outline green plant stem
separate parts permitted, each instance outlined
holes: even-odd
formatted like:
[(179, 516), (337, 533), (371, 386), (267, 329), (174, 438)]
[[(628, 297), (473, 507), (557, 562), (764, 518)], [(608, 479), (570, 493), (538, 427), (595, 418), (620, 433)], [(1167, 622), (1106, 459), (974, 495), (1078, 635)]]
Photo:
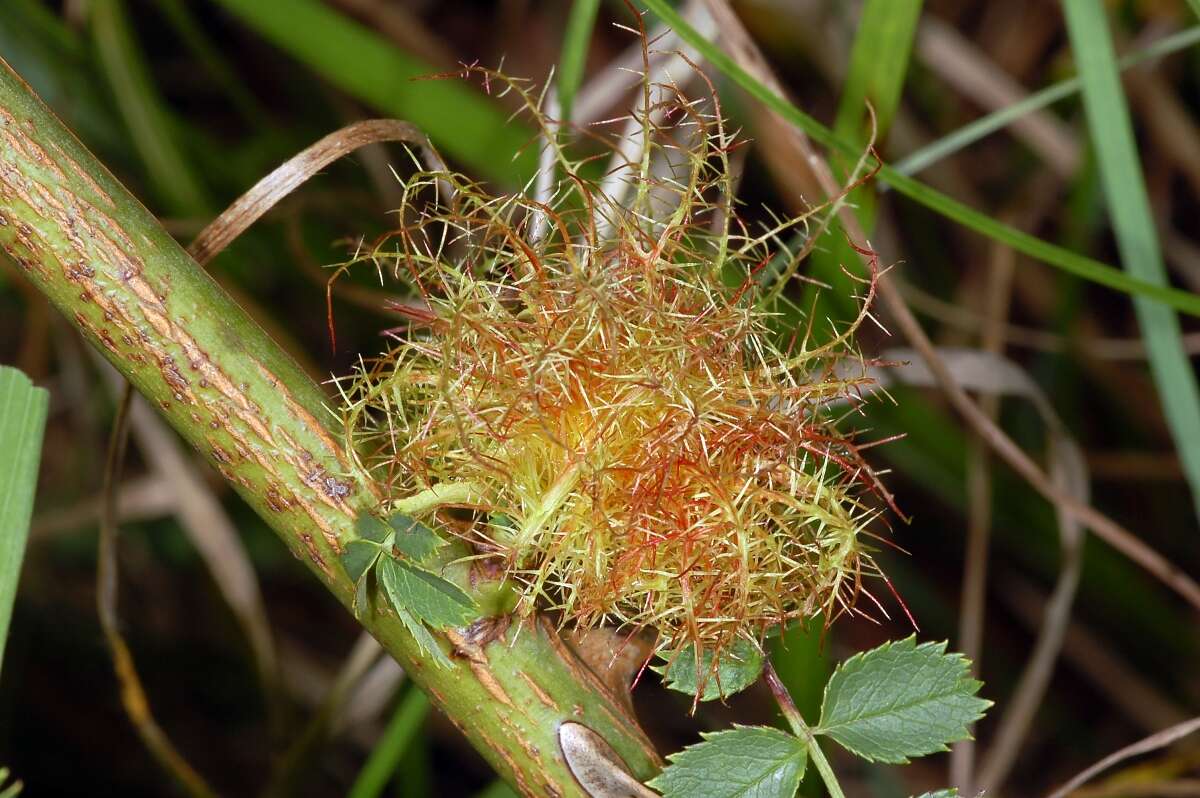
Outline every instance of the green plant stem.
[[(0, 68), (0, 244), (26, 276), (234, 488), (345, 607), (350, 608), (355, 589), (337, 560), (361, 512), (377, 512), (383, 501), (378, 486), (352, 468), (319, 386), (193, 261), (139, 202), (82, 146), (5, 63)], [(441, 667), (419, 647), (381, 595), (360, 621), (505, 779), (524, 794), (583, 795), (558, 749), (557, 730), (567, 719), (588, 726), (611, 745), (637, 780), (646, 780), (660, 769), (660, 760), (633, 719), (545, 623), (532, 618), (521, 625), (506, 617), (484, 618), (468, 628), (439, 632), (439, 642), (451, 655), (452, 667)], [(460, 586), (474, 596), (496, 584), (463, 567)]]
[(417, 514), (442, 505), (460, 504), (468, 502), (477, 490), (477, 486), (469, 482), (451, 482), (449, 483), (440, 483), (437, 487), (428, 489), (394, 502), (392, 506), (393, 511), (409, 515)]
[(844, 794), (830, 764), (816, 740), (810, 729), (806, 738), (809, 758), (821, 777), (831, 798), (846, 798)]
[(831, 798), (846, 798), (828, 760), (821, 749), (816, 739), (816, 735), (804, 720), (768, 658), (764, 666), (764, 675), (786, 721), (795, 735), (805, 742), (809, 758), (820, 775)]

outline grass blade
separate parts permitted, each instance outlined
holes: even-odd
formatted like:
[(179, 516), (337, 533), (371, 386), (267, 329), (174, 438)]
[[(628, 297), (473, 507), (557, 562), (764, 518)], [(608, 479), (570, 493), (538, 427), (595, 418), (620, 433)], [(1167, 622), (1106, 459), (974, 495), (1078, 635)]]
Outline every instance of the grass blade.
[(575, 95), (581, 86), (590, 42), (599, 6), (599, 0), (574, 0), (566, 28), (558, 69), (558, 90), (562, 120), (569, 120)]
[[(863, 8), (852, 48), (849, 67), (836, 114), (834, 135), (861, 150), (867, 146), (872, 135), (880, 142), (885, 138), (901, 97), (923, 0), (869, 0)], [(816, 319), (854, 317), (854, 279), (843, 270), (843, 265), (859, 262), (837, 223), (826, 230), (812, 253), (811, 276), (830, 287), (822, 290), (810, 285), (800, 306), (813, 308)], [(875, 191), (861, 186), (850, 193), (847, 201), (858, 208), (858, 216), (865, 230), (872, 230), (875, 211)], [(834, 165), (845, 182), (857, 159), (839, 158)], [(873, 131), (867, 123), (868, 103), (873, 110)]]
[(867, 101), (873, 106), (880, 139), (885, 135), (899, 102), (923, 0), (868, 0), (863, 9), (852, 49), (849, 69), (839, 102), (834, 128), (835, 136), (861, 146), (866, 143), (865, 119)]
[(510, 184), (521, 184), (536, 171), (536, 152), (526, 146), (534, 136), (526, 126), (508, 120), (505, 112), (473, 89), (455, 80), (415, 80), (435, 71), (424, 62), (400, 50), (384, 39), (318, 0), (290, 0), (286, 3), (265, 3), (260, 0), (216, 0), (220, 5), (257, 33), (302, 62), (332, 84), (385, 113), (409, 121), (421, 128), (445, 153), (481, 175)]
[[(933, 164), (1008, 126), (1024, 116), (1049, 106), (1078, 92), (1081, 85), (1079, 77), (1072, 77), (1049, 86), (1019, 101), (976, 120), (904, 157), (891, 166), (895, 171), (907, 175), (916, 174)], [(1187, 48), (1200, 41), (1200, 25), (1168, 36), (1117, 61), (1121, 72), (1137, 65)], [(1189, 1), (1200, 6), (1200, 0)]]
[(201, 28), (193, 13), (194, 9), (182, 0), (159, 0), (158, 9), (178, 37), (182, 45), (191, 53), (250, 126), (262, 129), (269, 127), (271, 123), (267, 113), (229, 63), (225, 61)]
[(205, 188), (188, 165), (175, 139), (166, 109), (155, 87), (132, 31), (122, 0), (96, 0), (91, 7), (92, 31), (100, 63), (111, 87), (136, 149), (146, 165), (153, 186), (169, 213), (185, 216), (202, 215), (210, 205)]
[(407, 691), (388, 724), (381, 739), (372, 751), (348, 794), (349, 798), (375, 798), (380, 795), (393, 777), (402, 758), (423, 724), (429, 709), (429, 700), (421, 690), (413, 688)]
[[(1153, 299), (1190, 315), (1200, 316), (1200, 296), (1133, 277), (1109, 265), (1070, 251), (1018, 230), (964, 204), (884, 164), (879, 164), (878, 177), (900, 193), (946, 217), (1042, 262), (1095, 283), (1129, 294)], [(644, 4), (671, 26), (682, 39), (693, 46), (719, 70), (752, 96), (802, 130), (816, 142), (841, 154), (852, 157), (856, 155), (856, 148), (835, 136), (832, 131), (756, 80), (717, 46), (703, 37), (664, 0), (643, 0)]]
[(23, 373), (11, 367), (0, 366), (0, 445), (6, 464), (0, 471), (0, 660), (1, 664), (29, 529), (48, 404), (48, 393), (43, 389), (35, 387)]
[[(1080, 74), (1085, 111), (1121, 260), (1127, 271), (1144, 281), (1165, 286), (1168, 282), (1134, 138), (1132, 125), (1119, 78), (1104, 5), (1088, 0), (1064, 0), (1064, 10), (1071, 44)], [(1200, 511), (1200, 436), (1200, 395), (1190, 361), (1184, 350), (1178, 318), (1168, 307), (1135, 297), (1135, 309), (1148, 351), (1150, 368), (1199, 516)]]

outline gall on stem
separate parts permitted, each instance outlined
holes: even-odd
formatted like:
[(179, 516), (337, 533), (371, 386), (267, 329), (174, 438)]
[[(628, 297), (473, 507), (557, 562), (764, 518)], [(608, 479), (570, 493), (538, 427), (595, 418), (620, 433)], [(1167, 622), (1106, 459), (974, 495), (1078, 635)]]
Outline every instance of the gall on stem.
[(404, 182), (399, 225), (338, 270), (366, 264), (407, 287), (413, 298), (395, 307), (402, 323), (386, 332), (391, 347), (340, 382), (345, 426), (357, 466), (387, 488), (390, 510), (436, 488), (456, 485), (467, 499), (426, 508), (422, 520), (500, 566), (519, 591), (517, 613), (555, 612), (564, 625), (654, 632), (656, 653), (669, 660), (686, 649), (719, 655), (740, 638), (759, 644), (769, 631), (793, 620), (851, 610), (867, 576), (879, 575), (867, 544), (868, 526), (894, 504), (842, 422), (870, 381), (852, 336), (868, 316), (878, 269), (862, 280), (858, 318), (817, 342), (811, 317), (794, 330), (780, 333), (786, 299), (771, 287), (783, 235), (805, 228), (816, 211), (752, 228), (733, 201), (729, 153), (743, 143), (726, 129), (715, 94), (690, 100), (674, 84), (647, 84), (633, 119), (642, 125), (642, 150), (618, 165), (628, 186), (607, 192), (600, 164), (622, 148), (594, 130), (581, 131), (587, 156), (575, 157), (529, 83), (471, 65), (492, 93), (511, 94), (541, 128), (554, 173), (547, 195), (495, 195), (460, 173), (420, 168)]

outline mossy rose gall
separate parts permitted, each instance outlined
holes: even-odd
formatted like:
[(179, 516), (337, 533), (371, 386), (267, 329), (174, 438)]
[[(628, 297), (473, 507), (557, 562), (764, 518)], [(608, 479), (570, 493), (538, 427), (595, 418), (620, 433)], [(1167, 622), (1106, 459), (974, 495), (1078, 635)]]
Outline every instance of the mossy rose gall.
[(860, 317), (832, 340), (816, 346), (802, 333), (782, 338), (773, 328), (766, 270), (781, 235), (805, 220), (785, 220), (753, 234), (724, 199), (732, 190), (728, 155), (738, 144), (725, 129), (715, 102), (690, 102), (669, 86), (649, 87), (641, 117), (645, 149), (633, 163), (616, 159), (609, 172), (628, 175), (619, 192), (591, 181), (597, 159), (572, 161), (522, 83), (488, 72), (489, 82), (517, 93), (544, 126), (555, 177), (541, 197), (492, 196), (460, 174), (423, 170), (406, 181), (401, 228), (374, 245), (369, 259), (412, 288), (413, 302), (396, 308), (406, 322), (388, 333), (396, 344), (344, 385), (346, 427), (361, 467), (389, 488), (394, 503), (422, 494), (453, 497), (429, 507), (423, 522), (469, 542), (481, 557), (496, 561), (519, 587), (518, 612), (554, 611), (568, 624), (655, 630), (659, 653), (669, 658), (693, 643), (696, 652), (721, 652), (740, 637), (757, 643), (772, 626), (847, 606), (874, 567), (861, 542), (866, 524), (878, 513), (864, 494), (888, 498), (851, 438), (834, 423), (867, 380), (849, 336), (865, 317), (870, 281)]

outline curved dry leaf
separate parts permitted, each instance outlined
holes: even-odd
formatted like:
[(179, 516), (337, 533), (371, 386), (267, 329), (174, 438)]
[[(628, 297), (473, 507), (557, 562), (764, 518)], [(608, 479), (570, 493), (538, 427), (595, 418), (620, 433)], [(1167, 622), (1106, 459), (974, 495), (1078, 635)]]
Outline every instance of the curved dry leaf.
[(632, 634), (605, 627), (569, 630), (564, 633), (565, 641), (571, 649), (625, 707), (632, 715), (633, 709), (631, 690), (635, 677), (651, 654), (654, 642), (653, 637), (643, 634)]
[(388, 141), (399, 141), (417, 145), (432, 169), (441, 170), (444, 166), (425, 135), (412, 124), (395, 119), (375, 119), (356, 122), (324, 137), (278, 167), (240, 197), (201, 232), (187, 249), (201, 265), (209, 262), (252, 224), (298, 187), (333, 162), (363, 146)]

